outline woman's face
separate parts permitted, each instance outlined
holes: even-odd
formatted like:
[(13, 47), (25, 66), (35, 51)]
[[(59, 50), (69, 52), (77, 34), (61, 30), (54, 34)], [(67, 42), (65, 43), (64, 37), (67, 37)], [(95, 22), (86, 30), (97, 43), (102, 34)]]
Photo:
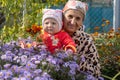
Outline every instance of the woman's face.
[(76, 10), (69, 10), (64, 13), (63, 14), (64, 18), (63, 22), (64, 20), (63, 24), (64, 22), (64, 30), (70, 34), (71, 35), (78, 29), (79, 29), (81, 25), (82, 27), (83, 21), (83, 15), (80, 11)]

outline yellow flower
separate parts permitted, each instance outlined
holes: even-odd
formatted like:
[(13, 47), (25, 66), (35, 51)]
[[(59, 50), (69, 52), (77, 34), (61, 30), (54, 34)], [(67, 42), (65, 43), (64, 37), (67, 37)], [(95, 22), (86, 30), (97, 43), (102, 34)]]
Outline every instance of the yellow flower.
[(109, 43), (108, 46), (113, 46), (113, 44), (111, 43)]
[(64, 2), (64, 0), (61, 0), (61, 2)]
[(109, 30), (111, 31), (108, 32), (108, 34), (114, 33), (114, 29), (113, 28)]
[(107, 26), (108, 25), (110, 24), (110, 21), (108, 20), (105, 21)]
[(119, 32), (115, 32), (115, 35), (120, 35), (120, 33)]
[(97, 26), (93, 29), (95, 30), (99, 30), (99, 27)]
[(101, 48), (101, 50), (105, 51), (106, 48), (102, 45)]
[(114, 32), (114, 31), (113, 27), (110, 31), (113, 32)]
[(120, 31), (120, 28), (117, 29)]
[(117, 37), (120, 38), (120, 34), (118, 34)]
[(33, 46), (29, 43), (27, 43), (26, 46), (27, 48), (31, 48), (29, 47)]
[(92, 35), (94, 36), (98, 36), (98, 32), (96, 32)]
[(30, 66), (30, 64), (27, 64), (27, 66)]
[(35, 34), (41, 30), (42, 30), (42, 26), (32, 25), (31, 30), (32, 28), (33, 33)]
[(110, 39), (115, 37), (113, 35), (109, 35), (108, 38)]
[(105, 58), (104, 63), (108, 63), (109, 61), (110, 60), (106, 59)]
[(105, 24), (100, 25), (103, 27), (105, 27)]
[(60, 0), (55, 0), (55, 4), (57, 4), (59, 1)]

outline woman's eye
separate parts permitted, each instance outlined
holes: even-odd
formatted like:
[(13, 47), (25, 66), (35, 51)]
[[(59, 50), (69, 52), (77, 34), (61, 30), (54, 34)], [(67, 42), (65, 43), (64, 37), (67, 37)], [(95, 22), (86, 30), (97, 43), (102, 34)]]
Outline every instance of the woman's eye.
[(76, 20), (80, 20), (80, 17), (76, 17)]
[(68, 18), (70, 18), (70, 19), (74, 17), (71, 15), (69, 15)]

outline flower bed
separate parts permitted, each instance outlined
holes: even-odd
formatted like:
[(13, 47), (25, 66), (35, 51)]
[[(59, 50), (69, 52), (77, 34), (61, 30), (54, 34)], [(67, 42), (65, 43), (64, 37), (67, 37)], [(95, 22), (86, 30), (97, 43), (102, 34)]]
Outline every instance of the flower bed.
[(87, 75), (87, 77), (81, 72), (80, 71), (78, 63), (79, 63), (79, 55), (75, 55), (69, 54), (68, 53), (63, 51), (59, 52), (55, 55), (51, 55), (44, 47), (44, 46), (40, 45), (36, 47), (32, 46), (30, 46), (31, 43), (32, 45), (32, 40), (28, 39), (24, 39), (26, 40), (22, 40), (27, 44), (30, 44), (22, 49), (19, 43), (20, 41), (21, 40), (16, 41), (12, 41), (8, 43), (3, 44), (1, 41), (0, 46), (0, 56), (1, 54), (0, 61), (0, 69), (1, 67), (0, 76), (0, 80), (77, 80), (82, 79), (80, 80), (85, 80), (86, 77), (88, 80), (94, 79), (91, 75)]

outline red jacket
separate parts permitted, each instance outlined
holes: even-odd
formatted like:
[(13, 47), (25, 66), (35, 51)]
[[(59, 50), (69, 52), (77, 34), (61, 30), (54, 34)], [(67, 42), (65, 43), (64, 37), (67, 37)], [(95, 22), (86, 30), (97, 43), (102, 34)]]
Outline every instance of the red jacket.
[(45, 44), (50, 52), (53, 54), (55, 51), (55, 49), (64, 49), (66, 51), (68, 49), (72, 49), (74, 53), (75, 51), (76, 53), (76, 47), (74, 41), (72, 39), (65, 31), (61, 30), (61, 31), (53, 35), (51, 35), (46, 32), (43, 33), (42, 39)]

